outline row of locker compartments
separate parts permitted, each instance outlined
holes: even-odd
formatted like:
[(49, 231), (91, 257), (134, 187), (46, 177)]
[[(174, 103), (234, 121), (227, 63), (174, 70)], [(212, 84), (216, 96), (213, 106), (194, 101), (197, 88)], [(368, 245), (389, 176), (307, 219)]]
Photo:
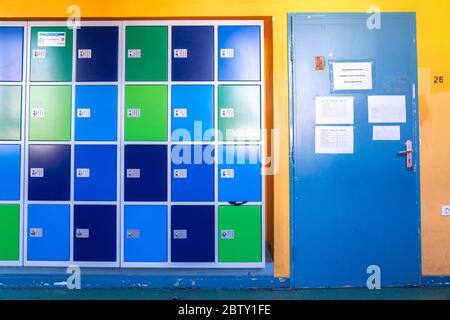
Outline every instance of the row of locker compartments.
[[(163, 85), (126, 85), (125, 90), (124, 133), (124, 141), (168, 141), (168, 87)], [(171, 90), (171, 140), (176, 141), (210, 141), (215, 139), (214, 120), (214, 85), (172, 85)], [(218, 141), (259, 141), (261, 137), (261, 89), (259, 85), (218, 85)], [(116, 141), (118, 132), (118, 86), (89, 86), (81, 85), (75, 87), (75, 141)], [(29, 141), (70, 141), (72, 128), (72, 86), (30, 86)], [(0, 140), (21, 140), (21, 118), (22, 90), (21, 86), (0, 86), (0, 123), (1, 127)]]
[[(261, 31), (259, 26), (218, 26), (218, 47), (217, 60), (219, 81), (261, 81)], [(171, 81), (215, 81), (214, 26), (172, 26)], [(125, 68), (125, 80), (130, 81), (168, 81), (168, 26), (127, 26), (125, 32), (126, 42), (124, 50)], [(119, 65), (119, 26), (91, 26), (78, 29), (76, 35), (76, 81), (117, 81)], [(30, 59), (30, 80), (38, 82), (72, 82), (73, 31), (65, 27), (55, 27), (37, 26), (31, 28)], [(0, 27), (0, 81), (21, 81), (23, 69), (23, 27)]]
[[(137, 263), (168, 262), (168, 246), (170, 242), (170, 261), (180, 263), (215, 262), (215, 206), (171, 206), (169, 231), (168, 206), (152, 206), (130, 205), (124, 207), (123, 233), (124, 261)], [(31, 261), (69, 261), (71, 250), (71, 232), (70, 206), (54, 204), (28, 204), (26, 232), (26, 260)], [(262, 213), (261, 206), (218, 206), (218, 228), (217, 237), (219, 262), (253, 263), (262, 262)], [(81, 262), (117, 262), (117, 207), (110, 205), (75, 205), (73, 224), (73, 260)], [(0, 206), (0, 261), (19, 261), (20, 213), (20, 205), (4, 205)]]
[[(123, 175), (124, 201), (137, 202), (168, 202), (168, 191), (173, 202), (214, 202), (215, 196), (216, 180), (218, 191), (218, 201), (223, 202), (237, 201), (260, 202), (262, 197), (261, 150), (259, 145), (222, 145), (217, 148), (212, 145), (180, 145), (172, 146), (172, 153), (168, 155), (168, 145), (125, 145)], [(74, 150), (74, 201), (117, 201), (119, 154), (115, 145), (75, 145)], [(71, 196), (71, 145), (29, 145), (28, 154), (28, 201), (69, 201)], [(0, 186), (0, 200), (9, 201), (20, 201), (21, 167), (21, 145), (0, 145), (0, 172), (2, 179)], [(168, 170), (170, 170), (170, 190), (168, 190)], [(215, 170), (216, 155), (218, 160), (217, 176)]]

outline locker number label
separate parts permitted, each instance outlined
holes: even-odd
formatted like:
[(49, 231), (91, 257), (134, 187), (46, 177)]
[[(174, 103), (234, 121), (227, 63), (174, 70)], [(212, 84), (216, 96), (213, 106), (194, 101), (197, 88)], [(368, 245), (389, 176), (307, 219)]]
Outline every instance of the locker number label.
[(127, 110), (127, 117), (130, 118), (140, 118), (141, 116), (141, 109), (137, 108), (131, 108)]
[(140, 169), (127, 169), (126, 174), (128, 179), (129, 178), (133, 179), (138, 179), (142, 176), (141, 175)]
[(128, 58), (133, 59), (140, 59), (141, 57), (141, 49), (129, 49), (128, 52)]
[(187, 118), (188, 116), (188, 112), (187, 108), (177, 108), (175, 109), (174, 110), (174, 118)]
[(127, 230), (127, 238), (130, 239), (139, 239), (140, 237), (141, 231), (139, 230)]
[(223, 58), (234, 58), (234, 49), (227, 49), (225, 48), (220, 50), (220, 57)]
[(175, 169), (173, 173), (174, 178), (179, 179), (186, 179), (188, 177), (188, 173), (187, 169)]
[(45, 109), (41, 108), (33, 108), (31, 114), (33, 118), (44, 118), (45, 116)]
[(77, 110), (77, 117), (80, 118), (91, 118), (91, 109), (87, 108), (80, 108), (78, 109)]
[(220, 112), (222, 118), (234, 118), (234, 109), (232, 108), (222, 108)]
[(221, 233), (221, 239), (234, 239), (235, 237), (235, 231), (233, 230), (222, 230)]
[(234, 177), (234, 169), (221, 169), (221, 178), (228, 179), (233, 179)]
[(89, 238), (89, 229), (76, 229), (76, 238)]
[(33, 49), (32, 54), (33, 59), (46, 59), (46, 50), (34, 50)]
[(35, 238), (42, 238), (43, 236), (43, 229), (41, 228), (30, 228), (30, 237)]
[(44, 168), (31, 168), (30, 171), (30, 177), (35, 178), (43, 178), (44, 176)]
[(78, 58), (81, 59), (91, 59), (92, 57), (92, 50), (90, 49), (79, 49), (78, 52)]
[(79, 168), (76, 170), (76, 174), (77, 178), (90, 178), (90, 169), (88, 168)]
[(188, 50), (186, 49), (174, 49), (174, 58), (187, 58), (188, 56)]
[(446, 205), (442, 206), (442, 216), (449, 216), (450, 218), (450, 205)]
[(187, 239), (187, 230), (174, 230), (173, 233), (173, 238), (176, 239)]

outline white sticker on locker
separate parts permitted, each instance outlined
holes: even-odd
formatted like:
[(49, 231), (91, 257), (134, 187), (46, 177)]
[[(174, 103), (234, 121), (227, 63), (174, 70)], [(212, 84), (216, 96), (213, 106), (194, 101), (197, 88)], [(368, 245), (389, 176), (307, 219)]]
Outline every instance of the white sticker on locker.
[(233, 230), (222, 230), (221, 233), (221, 239), (234, 239), (235, 237), (235, 231)]
[(88, 168), (77, 168), (76, 171), (76, 177), (79, 178), (90, 178), (90, 169)]
[(442, 207), (442, 216), (450, 216), (450, 205), (445, 205), (443, 206)]
[(174, 230), (173, 233), (173, 238), (176, 239), (187, 239), (187, 230)]
[(188, 50), (186, 49), (174, 49), (174, 58), (187, 58), (188, 56)]
[(174, 170), (173, 174), (174, 178), (179, 179), (186, 179), (188, 177), (188, 173), (187, 169), (174, 169)]
[(76, 229), (76, 238), (89, 238), (89, 229)]
[(135, 59), (140, 59), (141, 57), (141, 49), (129, 49), (128, 52), (128, 58)]
[(38, 32), (38, 47), (65, 47), (66, 45), (66, 33), (64, 32)]
[(137, 179), (141, 177), (140, 169), (127, 169), (126, 175), (127, 173), (127, 178), (133, 178)]
[(141, 230), (135, 229), (137, 230), (127, 230), (127, 238), (130, 239), (138, 239), (140, 238)]
[(141, 109), (137, 108), (131, 108), (127, 110), (127, 117), (130, 118), (140, 118), (141, 116)]
[(174, 110), (174, 118), (187, 118), (188, 116), (188, 112), (187, 108), (177, 108), (175, 109)]
[(44, 176), (44, 168), (30, 168), (30, 177), (35, 178), (43, 178)]
[(91, 118), (91, 109), (87, 108), (80, 108), (78, 109), (77, 110), (77, 117), (80, 118)]
[(35, 59), (46, 59), (46, 50), (33, 50), (32, 53), (32, 58)]
[(234, 169), (221, 169), (221, 178), (232, 179), (234, 178)]
[(234, 49), (225, 49), (225, 48), (220, 50), (220, 57), (223, 58), (234, 58)]
[(224, 118), (234, 118), (234, 109), (232, 108), (222, 108), (220, 112), (221, 113), (221, 117)]
[(41, 108), (33, 108), (31, 114), (32, 118), (44, 118), (45, 116), (45, 109)]
[(92, 57), (92, 50), (90, 49), (79, 49), (78, 52), (78, 58), (81, 59), (91, 59)]
[(43, 236), (43, 229), (41, 228), (30, 228), (30, 237), (35, 238), (42, 238)]

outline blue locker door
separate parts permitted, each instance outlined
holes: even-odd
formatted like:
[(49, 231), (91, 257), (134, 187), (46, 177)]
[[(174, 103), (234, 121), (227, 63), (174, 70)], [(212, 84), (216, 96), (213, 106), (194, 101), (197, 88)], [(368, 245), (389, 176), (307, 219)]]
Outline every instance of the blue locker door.
[(24, 28), (22, 27), (0, 27), (0, 82), (22, 81), (23, 56)]
[[(418, 285), (420, 277), (420, 230), (418, 129), (416, 40), (415, 27), (415, 15), (411, 13), (383, 13), (381, 17), (382, 29), (368, 29), (369, 14), (297, 14), (290, 17), (290, 29), (293, 48), (292, 65), (293, 93), (292, 102), (294, 135), (293, 182), (294, 227), (293, 236), (295, 271), (295, 286), (302, 287), (366, 286), (368, 266), (376, 265), (381, 269), (381, 286)], [(315, 97), (339, 98), (346, 97), (354, 99), (353, 124), (343, 124), (349, 119), (340, 121), (337, 129), (320, 128), (323, 122), (323, 111), (315, 117)], [(412, 141), (412, 170), (407, 169), (405, 156), (398, 153), (405, 150), (406, 140)], [(400, 111), (392, 118), (392, 108)], [(335, 108), (343, 108), (344, 103), (339, 102)], [(353, 126), (354, 139), (348, 133)], [(324, 120), (332, 123), (331, 116)]]
[(21, 149), (20, 145), (0, 145), (0, 175), (2, 178), (0, 184), (0, 201), (15, 201), (20, 200), (20, 186), (21, 176), (20, 172), (21, 164)]
[(77, 70), (76, 77), (77, 81), (117, 81), (118, 77), (118, 27), (83, 27), (77, 31), (77, 57), (76, 55)]

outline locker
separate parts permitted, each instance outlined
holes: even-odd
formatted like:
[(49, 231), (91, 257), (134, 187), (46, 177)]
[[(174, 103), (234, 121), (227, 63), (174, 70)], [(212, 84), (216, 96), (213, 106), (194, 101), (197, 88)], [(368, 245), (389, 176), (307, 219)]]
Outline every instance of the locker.
[(172, 206), (171, 211), (171, 257), (172, 262), (215, 262), (215, 245), (214, 236), (215, 238), (214, 206), (183, 206)]
[(172, 81), (214, 81), (214, 28), (211, 26), (173, 26), (172, 31)]
[(117, 239), (117, 228), (116, 205), (75, 205), (74, 210), (74, 228), (73, 232), (74, 238), (74, 261), (97, 262), (112, 262), (116, 261)]
[(24, 34), (24, 27), (14, 27), (0, 27), (0, 43), (2, 44), (0, 47), (0, 82), (18, 82), (22, 81), (23, 67), (23, 56)]
[(75, 140), (80, 141), (117, 141), (117, 124), (118, 102), (118, 91), (117, 86), (76, 86), (75, 113)]
[(168, 124), (167, 117), (167, 86), (138, 86), (133, 85), (125, 87), (125, 141), (167, 141), (167, 128)]
[(72, 30), (62, 26), (60, 27), (31, 27), (30, 70), (30, 80), (36, 82), (68, 82), (72, 81), (72, 68), (73, 34)]
[(27, 240), (27, 257), (28, 261), (70, 261), (70, 205), (40, 205), (28, 205)]
[(220, 136), (221, 141), (259, 141), (261, 132), (261, 90), (259, 85), (221, 85), (218, 89), (218, 125)]
[(117, 147), (114, 145), (77, 145), (75, 148), (75, 161), (74, 184), (74, 197), (76, 201), (117, 201)]
[(29, 123), (29, 141), (71, 141), (71, 118), (72, 90), (71, 86), (30, 86), (30, 100)]
[(106, 27), (83, 27), (77, 31), (77, 36), (76, 77), (77, 81), (118, 81), (118, 27), (112, 26)]
[(209, 201), (214, 201), (214, 145), (209, 145), (205, 146), (199, 145), (177, 145), (172, 147), (171, 176), (171, 201), (178, 202), (182, 201), (186, 202)]
[(33, 201), (70, 201), (70, 177), (71, 145), (29, 145), (28, 186), (28, 200)]
[(0, 145), (0, 174), (1, 178), (0, 187), (0, 201), (16, 201), (20, 200), (21, 164), (21, 145)]
[(124, 207), (124, 262), (167, 262), (167, 206), (147, 206), (129, 205)]
[(0, 86), (0, 128), (2, 128), (0, 131), (0, 141), (17, 141), (21, 140), (21, 127), (22, 93), (22, 86)]
[(228, 145), (226, 146), (219, 146), (219, 164), (218, 169), (219, 201), (224, 202), (257, 202), (261, 201), (261, 187), (262, 179), (261, 172), (260, 147), (255, 145)]
[(172, 88), (172, 116), (171, 114), (172, 141), (209, 141), (214, 140), (214, 86), (206, 85), (174, 85)]
[(167, 201), (167, 146), (163, 145), (126, 145), (125, 150), (124, 187), (125, 201)]
[(262, 242), (262, 228), (261, 223), (262, 219), (261, 212), (261, 206), (219, 206), (218, 220), (219, 230), (218, 234), (219, 262), (254, 263), (262, 261), (262, 252), (261, 248)]
[(219, 81), (259, 81), (261, 78), (260, 64), (261, 66), (260, 41), (260, 26), (218, 26), (218, 75)]
[(125, 54), (126, 60), (126, 68), (125, 72), (126, 76), (126, 81), (167, 81), (168, 49), (168, 28), (165, 26), (126, 26), (126, 50)]
[(19, 260), (19, 248), (20, 244), (19, 240), (20, 234), (20, 205), (16, 204), (0, 204), (0, 261), (15, 261)]

